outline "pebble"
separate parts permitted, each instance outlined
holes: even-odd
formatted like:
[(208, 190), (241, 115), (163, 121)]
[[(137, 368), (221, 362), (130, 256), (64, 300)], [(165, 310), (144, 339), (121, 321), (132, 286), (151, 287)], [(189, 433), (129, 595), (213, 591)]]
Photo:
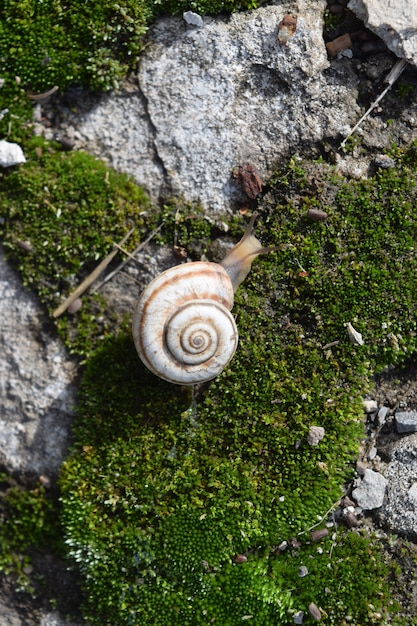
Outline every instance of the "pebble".
[(355, 515), (350, 511), (346, 511), (346, 513), (344, 513), (344, 519), (345, 523), (348, 528), (352, 528), (358, 526), (358, 521)]
[(309, 429), (307, 437), (307, 441), (309, 445), (314, 446), (318, 445), (319, 443), (323, 438), (325, 434), (325, 430), (323, 427), (317, 426), (311, 426)]
[(353, 511), (355, 507), (355, 503), (347, 496), (346, 495), (343, 499), (343, 507), (346, 508), (352, 507), (352, 509)]
[(304, 612), (302, 611), (298, 611), (298, 612), (294, 614), (293, 619), (295, 625), (302, 625), (304, 620)]
[(325, 221), (328, 217), (328, 216), (327, 212), (317, 209), (309, 209), (307, 216), (311, 221)]
[(22, 240), (17, 242), (20, 249), (24, 250), (26, 252), (33, 252), (33, 248), (31, 242), (27, 240)]
[(408, 433), (417, 432), (417, 411), (397, 411), (395, 415), (397, 431), (399, 433)]
[(369, 400), (364, 400), (363, 403), (364, 409), (367, 414), (374, 413), (378, 412), (378, 405), (376, 401), (375, 400), (371, 400), (367, 399)]
[(395, 167), (395, 160), (387, 155), (382, 154), (378, 154), (374, 159), (374, 165), (382, 169), (387, 169)]
[(186, 22), (187, 24), (199, 27), (202, 27), (204, 24), (202, 17), (198, 14), (192, 11), (187, 11), (183, 13), (183, 18)]
[(329, 532), (327, 528), (322, 528), (310, 532), (310, 536), (312, 541), (319, 541), (328, 536)]
[(234, 563), (239, 564), (243, 563), (247, 561), (247, 557), (245, 555), (241, 554), (239, 555), (238, 555), (233, 559)]
[(383, 406), (379, 409), (378, 414), (378, 420), (380, 425), (382, 425), (385, 423), (389, 410), (389, 408), (385, 406)]
[(366, 469), (363, 477), (358, 487), (353, 490), (352, 495), (362, 509), (371, 510), (378, 508), (382, 506), (388, 481), (386, 479), (383, 475), (370, 469)]
[(308, 568), (305, 566), (303, 565), (299, 567), (298, 571), (298, 575), (300, 578), (304, 577), (308, 575)]
[(6, 141), (7, 140), (0, 140), (0, 166), (3, 167), (12, 167), (10, 166), (21, 164), (27, 162), (23, 152), (21, 147), (18, 144)]
[(67, 309), (68, 313), (73, 315), (78, 312), (81, 308), (82, 306), (82, 302), (81, 298), (78, 298), (72, 302)]
[(368, 465), (366, 462), (362, 461), (357, 461), (356, 466), (356, 470), (358, 474), (358, 475), (363, 476), (365, 472), (368, 467)]
[(320, 610), (315, 603), (311, 602), (309, 605), (308, 610), (312, 618), (316, 621), (320, 621), (322, 616)]

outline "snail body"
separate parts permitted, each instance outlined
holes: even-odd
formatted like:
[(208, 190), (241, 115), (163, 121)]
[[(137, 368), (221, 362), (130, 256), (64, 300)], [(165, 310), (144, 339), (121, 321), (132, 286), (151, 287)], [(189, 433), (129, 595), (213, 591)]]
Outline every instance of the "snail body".
[(173, 267), (161, 273), (145, 287), (137, 303), (133, 318), (132, 330), (135, 347), (143, 363), (156, 375), (170, 382), (183, 385), (191, 385), (208, 381), (218, 376), (234, 356), (238, 342), (238, 331), (231, 312), (235, 291), (250, 271), (251, 263), (258, 254), (271, 251), (273, 248), (264, 248), (252, 233), (253, 225), (256, 215), (255, 213), (243, 237), (230, 251), (221, 263), (196, 261)]

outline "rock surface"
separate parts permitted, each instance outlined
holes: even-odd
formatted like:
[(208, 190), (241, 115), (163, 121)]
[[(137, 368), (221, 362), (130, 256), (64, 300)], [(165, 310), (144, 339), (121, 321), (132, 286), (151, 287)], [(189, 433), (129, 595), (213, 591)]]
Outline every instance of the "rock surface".
[[(204, 18), (203, 27), (197, 28), (181, 18), (168, 18), (157, 22), (149, 33), (150, 42), (140, 62), (137, 87), (127, 92), (107, 96), (80, 120), (74, 120), (73, 139), (76, 145), (104, 157), (115, 167), (132, 175), (156, 200), (165, 194), (174, 194), (188, 201), (198, 202), (213, 213), (230, 211), (232, 203), (245, 203), (249, 199), (231, 178), (232, 168), (248, 163), (253, 164), (263, 178), (267, 177), (278, 158), (291, 155), (300, 146), (345, 134), (360, 112), (356, 103), (356, 78), (348, 72), (342, 75), (330, 68), (322, 33), (324, 0), (312, 4), (309, 0), (301, 0), (266, 7), (228, 17)], [(278, 26), (284, 15), (292, 12), (298, 15), (296, 32), (284, 46), (278, 42)]]
[(381, 2), (381, 0), (350, 0), (347, 7), (354, 12), (358, 18), (362, 20), (368, 28), (376, 34), (385, 42), (389, 49), (399, 57), (407, 60), (417, 66), (417, 6), (415, 0), (402, 0), (399, 2)]
[(417, 432), (417, 411), (397, 411), (395, 415), (396, 421), (397, 432), (402, 434), (403, 433)]
[(16, 274), (6, 265), (3, 248), (0, 248), (0, 317), (1, 321), (0, 346), (0, 463), (9, 472), (26, 478), (35, 479), (42, 475), (51, 478), (55, 477), (67, 452), (76, 388), (75, 383), (76, 367), (48, 325), (46, 316), (31, 293), (24, 288)]
[(378, 513), (379, 522), (396, 534), (408, 537), (415, 541), (417, 540), (417, 434), (411, 434), (389, 445), (386, 451), (389, 457), (384, 469), (384, 475), (388, 482), (386, 496), (382, 507)]

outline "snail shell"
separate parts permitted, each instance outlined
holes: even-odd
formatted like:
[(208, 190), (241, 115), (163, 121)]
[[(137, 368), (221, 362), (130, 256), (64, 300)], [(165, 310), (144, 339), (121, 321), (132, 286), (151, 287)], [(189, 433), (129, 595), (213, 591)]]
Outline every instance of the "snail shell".
[(187, 385), (207, 381), (217, 376), (233, 357), (238, 343), (238, 334), (235, 322), (230, 310), (233, 305), (234, 294), (232, 283), (225, 269), (219, 263), (193, 262), (168, 269), (157, 277), (145, 288), (137, 304), (133, 320), (133, 337), (137, 351), (142, 361), (153, 373), (170, 382)]
[(255, 212), (241, 240), (233, 247), (220, 264), (208, 262), (193, 262), (170, 268), (159, 275), (144, 289), (138, 301), (133, 317), (132, 329), (135, 346), (141, 360), (153, 373), (170, 382), (185, 385), (191, 385), (208, 381), (219, 375), (232, 358), (237, 348), (238, 334), (234, 319), (230, 311), (233, 307), (234, 293), (249, 271), (253, 260), (259, 254), (272, 251), (276, 248), (264, 248), (252, 233), (256, 213)]

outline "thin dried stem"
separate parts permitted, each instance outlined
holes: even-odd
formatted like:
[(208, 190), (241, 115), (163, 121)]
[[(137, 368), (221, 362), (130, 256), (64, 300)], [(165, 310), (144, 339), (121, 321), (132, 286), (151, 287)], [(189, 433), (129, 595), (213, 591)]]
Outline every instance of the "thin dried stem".
[(91, 293), (94, 293), (110, 280), (117, 274), (128, 264), (130, 260), (138, 261), (135, 257), (153, 238), (162, 228), (163, 224), (160, 224), (157, 228), (153, 230), (150, 234), (144, 241), (140, 243), (136, 249), (131, 253), (123, 250), (124, 253), (128, 255), (128, 258), (123, 261), (115, 270), (110, 273), (98, 284), (91, 290)]
[(362, 117), (360, 119), (349, 134), (341, 143), (339, 146), (343, 148), (348, 140), (355, 132), (360, 126), (390, 89), (406, 67), (407, 63), (406, 59), (399, 59), (394, 66), (385, 79), (384, 82), (389, 84), (388, 85), (372, 104)]
[[(53, 317), (57, 318), (65, 312), (69, 306), (87, 290), (89, 286), (93, 283), (109, 264), (119, 251), (116, 245), (113, 250), (100, 263), (78, 286), (66, 299), (62, 304), (53, 311)], [(123, 245), (134, 231), (133, 227), (118, 244)]]

